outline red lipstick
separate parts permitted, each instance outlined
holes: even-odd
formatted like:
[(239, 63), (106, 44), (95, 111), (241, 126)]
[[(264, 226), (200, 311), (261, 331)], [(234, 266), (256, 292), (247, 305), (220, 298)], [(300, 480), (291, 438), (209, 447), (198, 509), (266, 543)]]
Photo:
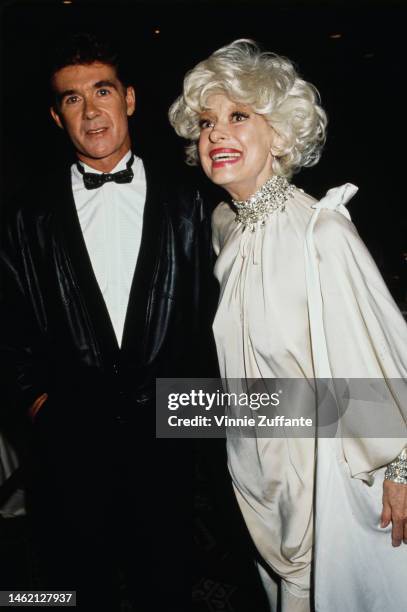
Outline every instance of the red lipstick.
[(212, 161), (212, 168), (218, 168), (223, 167), (227, 165), (237, 163), (241, 159), (242, 155), (241, 151), (231, 148), (221, 147), (223, 148), (216, 148), (211, 150), (209, 154)]

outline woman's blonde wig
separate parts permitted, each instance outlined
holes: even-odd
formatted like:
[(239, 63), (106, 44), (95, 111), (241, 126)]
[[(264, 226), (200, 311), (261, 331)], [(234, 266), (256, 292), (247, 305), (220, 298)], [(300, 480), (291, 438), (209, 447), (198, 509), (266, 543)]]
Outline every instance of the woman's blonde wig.
[(232, 101), (250, 106), (254, 112), (263, 115), (280, 137), (281, 144), (273, 162), (273, 174), (289, 177), (302, 167), (312, 166), (318, 162), (325, 141), (327, 120), (326, 114), (319, 104), (319, 93), (313, 85), (300, 78), (292, 62), (286, 58), (269, 52), (262, 52), (254, 41), (246, 39), (239, 39), (218, 50), (187, 73), (184, 80), (183, 93), (172, 105), (169, 111), (169, 119), (178, 135), (190, 141), (186, 149), (187, 163), (194, 166), (199, 162), (197, 143), (200, 134), (199, 121), (200, 114), (205, 108), (209, 96), (216, 94), (224, 94)]

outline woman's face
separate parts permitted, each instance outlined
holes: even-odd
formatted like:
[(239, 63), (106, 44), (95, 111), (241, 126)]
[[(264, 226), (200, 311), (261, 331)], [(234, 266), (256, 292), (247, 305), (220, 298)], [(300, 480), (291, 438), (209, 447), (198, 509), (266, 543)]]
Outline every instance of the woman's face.
[(214, 94), (208, 98), (207, 106), (200, 115), (199, 156), (204, 172), (214, 183), (226, 189), (235, 200), (245, 200), (254, 193), (272, 176), (273, 146), (279, 137), (273, 129), (268, 124), (263, 116), (255, 113), (250, 107), (243, 104), (232, 102), (225, 94)]

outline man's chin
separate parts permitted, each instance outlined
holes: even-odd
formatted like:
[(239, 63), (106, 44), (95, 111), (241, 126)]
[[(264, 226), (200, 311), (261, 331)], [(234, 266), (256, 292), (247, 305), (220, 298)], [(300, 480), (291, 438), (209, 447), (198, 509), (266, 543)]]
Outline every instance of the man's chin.
[(77, 150), (77, 154), (81, 159), (82, 157), (86, 164), (86, 160), (102, 160), (108, 157), (114, 153), (110, 149), (102, 147), (98, 148), (89, 149), (85, 150)]

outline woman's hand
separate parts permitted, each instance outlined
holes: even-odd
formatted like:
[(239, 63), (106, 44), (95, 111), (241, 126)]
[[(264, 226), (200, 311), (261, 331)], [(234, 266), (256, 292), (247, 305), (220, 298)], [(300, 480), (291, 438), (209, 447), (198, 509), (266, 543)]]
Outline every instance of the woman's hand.
[(383, 483), (383, 509), (381, 517), (381, 527), (385, 529), (392, 521), (392, 545), (396, 547), (401, 545), (402, 541), (407, 545), (407, 484), (399, 484), (385, 479)]

